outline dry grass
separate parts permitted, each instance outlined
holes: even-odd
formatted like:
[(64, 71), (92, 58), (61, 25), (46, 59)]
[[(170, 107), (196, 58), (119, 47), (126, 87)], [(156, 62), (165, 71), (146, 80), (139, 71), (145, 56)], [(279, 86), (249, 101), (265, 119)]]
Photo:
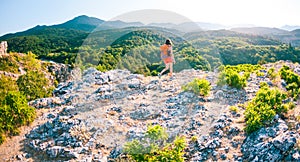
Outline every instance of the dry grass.
[(88, 141), (91, 137), (91, 133), (89, 132), (88, 131), (86, 127), (82, 125), (80, 126), (75, 126), (70, 129), (70, 132), (71, 136), (75, 137), (76, 138), (81, 141), (85, 142), (89, 142)]
[(241, 124), (241, 123), (245, 123), (245, 118), (242, 116), (238, 118), (238, 120), (237, 118), (235, 122)]

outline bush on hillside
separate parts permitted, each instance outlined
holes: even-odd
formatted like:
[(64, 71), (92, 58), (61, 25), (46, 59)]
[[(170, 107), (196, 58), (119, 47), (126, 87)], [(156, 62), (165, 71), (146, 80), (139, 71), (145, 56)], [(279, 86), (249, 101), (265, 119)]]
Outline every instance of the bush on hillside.
[(24, 70), (29, 71), (35, 71), (40, 70), (42, 69), (41, 64), (36, 58), (37, 58), (37, 56), (31, 52), (29, 52), (23, 57), (21, 57), (20, 61), (23, 65), (24, 66)]
[(15, 57), (14, 57), (10, 55), (8, 56), (4, 56), (0, 57), (0, 71), (4, 71), (14, 73), (16, 74), (20, 72), (18, 70), (19, 66), (18, 63)]
[(209, 93), (211, 88), (210, 84), (208, 80), (204, 79), (195, 78), (194, 80), (190, 82), (185, 85), (182, 86), (182, 89), (185, 91), (191, 91), (196, 94), (199, 95), (199, 94), (205, 96), (207, 96)]
[(299, 96), (300, 92), (300, 76), (293, 72), (293, 70), (292, 72), (288, 66), (283, 66), (279, 71), (280, 77), (285, 81), (287, 85), (286, 88), (289, 93), (293, 98), (297, 98)]
[(6, 76), (2, 74), (0, 76), (0, 106), (1, 104), (5, 98), (5, 97), (8, 93), (10, 91), (18, 91), (18, 87), (15, 80), (14, 80), (10, 77)]
[(249, 73), (247, 73), (243, 75), (240, 74), (235, 71), (231, 70), (226, 70), (228, 71), (224, 71), (219, 74), (218, 82), (217, 84), (221, 86), (226, 84), (232, 87), (234, 87), (238, 89), (240, 89), (246, 86), (247, 82), (246, 81), (249, 75)]
[(30, 123), (35, 119), (36, 115), (35, 110), (34, 108), (29, 106), (25, 97), (19, 92), (9, 92), (6, 96), (4, 100), (2, 105), (0, 107), (0, 143), (4, 141), (5, 137), (5, 134), (14, 135), (19, 133), (19, 127)]
[(51, 96), (51, 95), (53, 88), (54, 87), (49, 87), (49, 81), (42, 72), (34, 71), (29, 71), (24, 75), (20, 76), (17, 81), (18, 86), (20, 91), (25, 95), (28, 100), (33, 100), (39, 98), (43, 98)]
[(272, 80), (273, 80), (279, 75), (275, 72), (275, 68), (271, 67), (273, 68), (270, 68), (267, 72), (267, 77), (268, 77)]
[(261, 87), (254, 98), (250, 101), (246, 107), (245, 116), (246, 123), (246, 127), (245, 129), (248, 134), (257, 130), (272, 120), (276, 114), (281, 114), (285, 112), (293, 106), (293, 105), (289, 103), (285, 104), (282, 102), (288, 97), (285, 93), (281, 91), (277, 88), (269, 88), (267, 84), (262, 82)]
[(247, 80), (250, 76), (250, 73), (259, 73), (259, 69), (260, 70), (264, 68), (259, 65), (241, 64), (240, 65), (232, 66), (228, 65), (224, 67), (221, 67), (221, 72), (220, 72), (217, 84), (220, 86), (227, 84), (227, 85), (240, 89), (247, 86)]
[(165, 129), (158, 125), (154, 125), (156, 126), (149, 126), (145, 136), (146, 137), (140, 140), (134, 140), (130, 142), (125, 143), (124, 148), (124, 153), (127, 153), (130, 157), (131, 159), (139, 162), (150, 161), (170, 161), (183, 162), (184, 160), (183, 153), (184, 155), (184, 150), (186, 146), (185, 139), (182, 137), (176, 137), (176, 138), (173, 143), (167, 143), (166, 141), (168, 137), (167, 133), (166, 133)]

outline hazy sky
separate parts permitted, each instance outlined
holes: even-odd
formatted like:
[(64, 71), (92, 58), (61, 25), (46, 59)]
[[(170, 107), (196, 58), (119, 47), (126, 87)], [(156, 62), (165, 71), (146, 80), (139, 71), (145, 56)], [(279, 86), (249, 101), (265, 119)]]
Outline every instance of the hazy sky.
[(93, 16), (104, 20), (108, 20), (132, 11), (147, 9), (157, 9), (171, 11), (181, 15), (193, 21), (216, 23), (225, 25), (246, 24), (252, 24), (257, 26), (280, 27), (287, 24), (290, 25), (300, 25), (300, 0), (170, 0), (86, 0), (1, 0), (0, 3), (1, 11), (0, 36), (6, 34), (25, 30), (38, 25), (50, 25), (62, 23), (75, 17), (81, 15)]

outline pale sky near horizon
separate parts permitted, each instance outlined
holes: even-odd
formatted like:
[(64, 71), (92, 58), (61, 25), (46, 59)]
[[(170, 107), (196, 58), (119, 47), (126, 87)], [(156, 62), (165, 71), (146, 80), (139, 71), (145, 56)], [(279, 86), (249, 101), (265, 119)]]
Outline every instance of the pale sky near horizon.
[(300, 26), (300, 0), (171, 0), (113, 0), (85, 0), (87, 1), (79, 0), (1, 0), (0, 3), (1, 8), (0, 12), (1, 16), (0, 31), (0, 36), (8, 33), (12, 33), (26, 30), (37, 25), (52, 25), (62, 23), (80, 15), (85, 15), (95, 17), (104, 20), (109, 20), (129, 12), (147, 9), (156, 9), (170, 11), (183, 16), (193, 21), (202, 22), (215, 23), (225, 25), (248, 24), (257, 26), (274, 27), (280, 27), (284, 25), (295, 25)]

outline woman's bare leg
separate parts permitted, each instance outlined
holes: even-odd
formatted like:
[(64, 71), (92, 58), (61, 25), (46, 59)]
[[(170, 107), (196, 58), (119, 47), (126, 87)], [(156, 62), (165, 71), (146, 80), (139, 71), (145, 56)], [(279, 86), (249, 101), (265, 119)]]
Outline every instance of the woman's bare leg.
[(160, 76), (161, 75), (170, 68), (170, 63), (167, 63), (165, 68), (160, 72)]
[(169, 65), (170, 71), (169, 76), (171, 76), (172, 78), (173, 74), (173, 63), (170, 63)]

